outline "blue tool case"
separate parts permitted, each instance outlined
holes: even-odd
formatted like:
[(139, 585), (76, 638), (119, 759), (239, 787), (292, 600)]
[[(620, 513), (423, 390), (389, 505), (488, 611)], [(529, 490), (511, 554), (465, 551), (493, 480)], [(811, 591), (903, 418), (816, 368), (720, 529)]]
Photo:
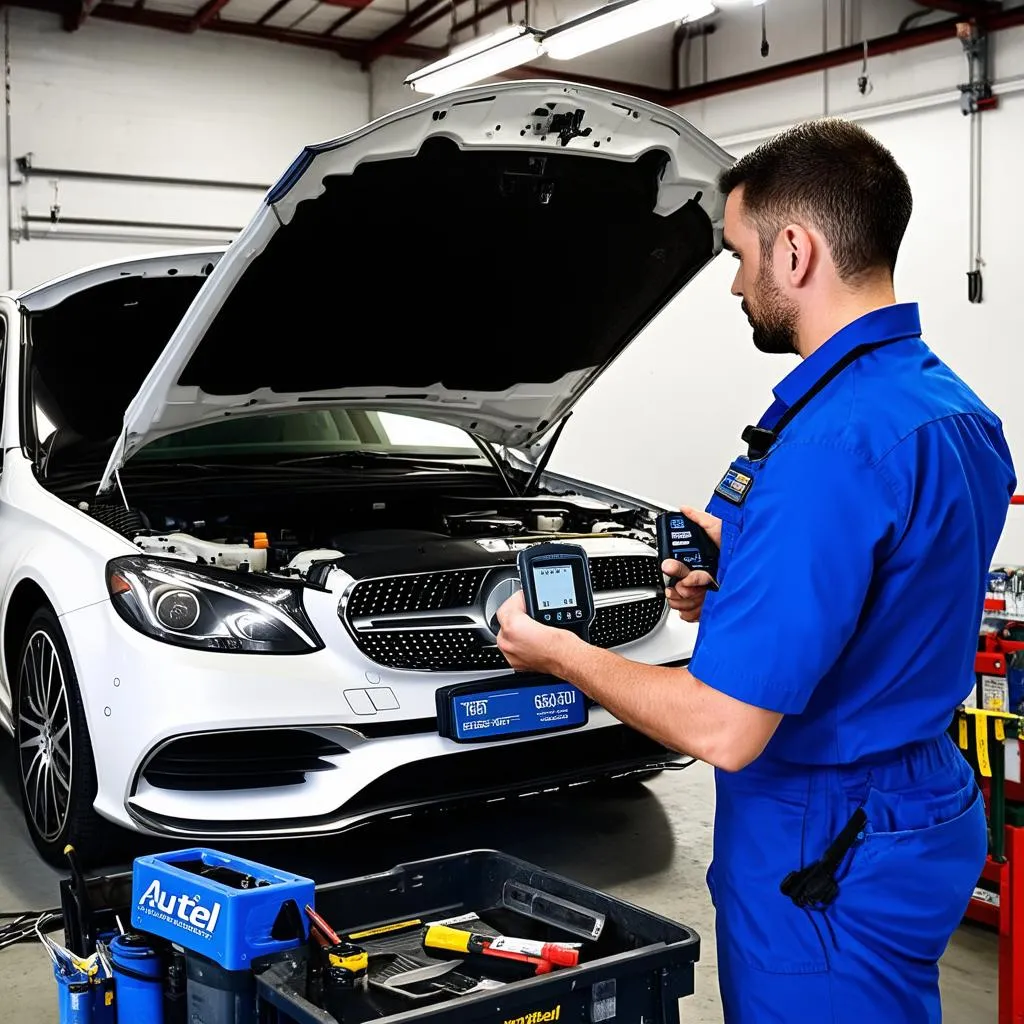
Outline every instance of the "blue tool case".
[(133, 927), (199, 953), (228, 971), (247, 970), (254, 959), (295, 947), (294, 933), (279, 940), (272, 937), (286, 914), (299, 930), (303, 943), (308, 935), (302, 908), (314, 902), (315, 886), (313, 880), (201, 847), (137, 858), (134, 863), (131, 920)]

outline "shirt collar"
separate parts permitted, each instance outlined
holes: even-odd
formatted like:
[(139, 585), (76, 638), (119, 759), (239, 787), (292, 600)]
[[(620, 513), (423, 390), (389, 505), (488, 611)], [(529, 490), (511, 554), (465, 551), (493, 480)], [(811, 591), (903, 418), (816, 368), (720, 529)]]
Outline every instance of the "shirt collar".
[(919, 307), (917, 303), (901, 303), (883, 307), (867, 313), (840, 330), (791, 371), (773, 390), (778, 405), (791, 406), (810, 390), (816, 382), (853, 349), (861, 345), (917, 337), (921, 334)]

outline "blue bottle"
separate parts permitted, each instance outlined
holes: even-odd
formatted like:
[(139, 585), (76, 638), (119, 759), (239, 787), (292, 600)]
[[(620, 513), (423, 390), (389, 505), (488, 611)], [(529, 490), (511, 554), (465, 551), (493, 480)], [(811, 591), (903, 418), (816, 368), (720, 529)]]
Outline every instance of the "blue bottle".
[(141, 1024), (163, 1024), (163, 1008), (162, 961), (158, 952), (151, 947), (148, 940), (140, 934), (128, 933), (114, 938), (110, 945), (111, 958), (116, 985), (117, 1020)]
[(55, 964), (54, 974), (58, 989), (58, 1010), (60, 1024), (93, 1024), (93, 992), (89, 978), (84, 972), (70, 969), (65, 974)]

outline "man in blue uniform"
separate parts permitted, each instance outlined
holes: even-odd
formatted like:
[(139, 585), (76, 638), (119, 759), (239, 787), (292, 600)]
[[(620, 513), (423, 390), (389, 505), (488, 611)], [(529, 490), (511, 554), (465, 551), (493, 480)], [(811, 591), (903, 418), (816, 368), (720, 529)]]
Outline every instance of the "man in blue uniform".
[[(707, 592), (708, 576), (694, 572), (669, 592), (670, 603), (687, 621), (701, 621), (695, 651), (687, 670), (634, 663), (528, 619), (520, 596), (502, 607), (499, 645), (514, 668), (544, 671), (574, 683), (627, 724), (716, 767), (717, 798), (713, 862), (707, 878), (717, 912), (719, 976), (727, 1022), (880, 1022), (895, 1024), (940, 1021), (937, 962), (962, 916), (985, 859), (984, 807), (970, 768), (946, 735), (954, 710), (973, 687), (973, 659), (989, 566), (1016, 481), (999, 420), (922, 341), (918, 308), (895, 300), (892, 271), (913, 204), (907, 179), (888, 151), (859, 127), (834, 119), (801, 125), (764, 144), (724, 173), (726, 247), (739, 260), (733, 293), (742, 299), (759, 350), (800, 355), (759, 424), (743, 432), (748, 450), (729, 467), (704, 513), (688, 510), (720, 545), (719, 591)], [(669, 576), (687, 571), (678, 563), (664, 564)]]

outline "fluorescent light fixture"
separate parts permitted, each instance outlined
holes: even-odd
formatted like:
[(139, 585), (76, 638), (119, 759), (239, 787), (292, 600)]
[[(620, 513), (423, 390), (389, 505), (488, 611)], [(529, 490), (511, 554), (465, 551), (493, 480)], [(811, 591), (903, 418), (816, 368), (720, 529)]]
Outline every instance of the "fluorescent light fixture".
[(433, 94), (443, 93), (494, 76), (539, 57), (543, 51), (539, 32), (524, 25), (513, 25), (494, 33), (480, 37), (454, 50), (446, 57), (408, 76), (404, 84), (419, 92)]
[(716, 13), (716, 6), (706, 0), (615, 0), (615, 1), (556, 27), (544, 35), (544, 48), (549, 56), (557, 60), (567, 60), (676, 21), (689, 22), (698, 20)]

